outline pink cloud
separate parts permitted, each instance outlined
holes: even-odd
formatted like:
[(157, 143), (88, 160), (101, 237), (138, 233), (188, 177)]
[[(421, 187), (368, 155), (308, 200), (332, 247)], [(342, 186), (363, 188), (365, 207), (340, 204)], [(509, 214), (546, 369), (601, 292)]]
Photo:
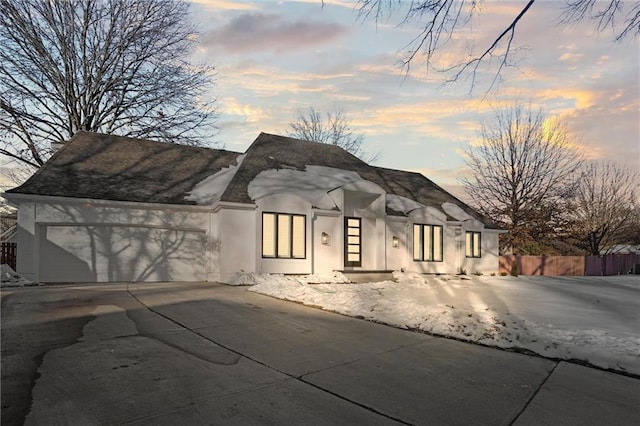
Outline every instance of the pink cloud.
[(350, 31), (350, 27), (331, 22), (317, 22), (305, 20), (289, 21), (282, 16), (273, 14), (253, 13), (244, 13), (231, 20), (227, 25), (217, 30), (211, 31), (205, 34), (202, 41), (205, 46), (218, 46), (231, 53), (243, 53), (269, 50), (278, 52), (306, 48), (310, 46), (323, 44), (334, 40), (344, 35)]

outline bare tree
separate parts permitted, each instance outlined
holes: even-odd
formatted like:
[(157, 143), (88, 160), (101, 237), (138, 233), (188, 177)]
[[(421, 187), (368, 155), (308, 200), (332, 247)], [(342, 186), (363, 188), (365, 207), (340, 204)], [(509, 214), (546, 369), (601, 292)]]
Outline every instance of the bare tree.
[[(408, 72), (411, 64), (418, 54), (423, 54), (428, 68), (434, 68), (434, 61), (439, 51), (452, 42), (453, 37), (467, 27), (473, 18), (481, 15), (483, 0), (414, 0), (410, 1), (398, 0), (358, 0), (359, 17), (366, 19), (385, 20), (396, 10), (401, 10), (404, 15), (401, 24), (416, 21), (420, 23), (421, 29), (407, 49), (403, 64)], [(593, 0), (564, 0), (564, 7), (559, 20), (559, 25), (571, 25), (584, 20), (590, 20), (595, 22), (597, 30), (601, 31), (608, 27), (612, 28), (618, 41), (626, 37), (640, 35), (640, 2), (632, 2), (620, 0), (597, 1)], [(480, 65), (488, 62), (497, 63), (492, 81), (489, 85), (489, 91), (497, 83), (503, 68), (516, 64), (511, 60), (517, 26), (537, 0), (528, 0), (523, 4), (518, 12), (506, 22), (503, 30), (486, 46), (477, 51), (470, 49), (465, 59), (452, 63), (439, 70), (449, 73), (448, 81), (457, 81), (463, 76), (471, 79), (471, 91), (474, 87)]]
[(213, 102), (202, 101), (202, 94), (212, 82), (212, 68), (207, 66), (193, 66), (187, 61), (196, 41), (195, 28), (189, 16), (189, 6), (184, 0), (67, 0), (61, 1), (39, 0), (0, 0), (0, 153), (19, 163), (34, 168), (40, 167), (51, 153), (50, 143), (66, 141), (79, 130), (84, 130), (138, 137), (146, 137), (187, 144), (201, 144), (215, 131)]
[(297, 138), (305, 140), (329, 144), (336, 145), (342, 148), (366, 162), (370, 163), (376, 161), (379, 157), (379, 153), (373, 154), (368, 153), (363, 149), (364, 135), (355, 133), (355, 130), (351, 126), (351, 121), (345, 116), (343, 111), (339, 110), (332, 113), (327, 113), (323, 119), (323, 114), (311, 107), (306, 111), (299, 110), (295, 120), (289, 123), (288, 135)]
[(586, 250), (589, 254), (596, 255), (606, 253), (612, 250), (616, 244), (635, 243), (639, 238), (640, 210), (638, 189), (640, 185), (640, 174), (611, 162), (597, 162), (586, 165), (579, 175), (572, 207), (569, 216), (573, 223), (573, 234), (579, 246)]
[(575, 147), (572, 138), (559, 120), (545, 117), (541, 110), (534, 110), (531, 105), (516, 104), (496, 110), (491, 119), (483, 123), (480, 134), (481, 143), (466, 150), (470, 177), (463, 179), (462, 183), (472, 201), (481, 212), (506, 228), (509, 232), (501, 241), (501, 250), (511, 250), (516, 254), (539, 254), (547, 248), (560, 223), (561, 206), (572, 189), (573, 175), (581, 163), (582, 155)]

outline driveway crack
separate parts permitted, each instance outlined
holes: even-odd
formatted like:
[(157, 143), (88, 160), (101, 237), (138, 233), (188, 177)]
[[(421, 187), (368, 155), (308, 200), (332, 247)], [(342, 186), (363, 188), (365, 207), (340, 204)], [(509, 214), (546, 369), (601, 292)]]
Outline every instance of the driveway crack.
[(303, 376), (297, 376), (281, 370), (246, 354), (218, 342), (178, 321), (147, 305), (134, 294), (130, 290), (129, 284), (127, 286), (127, 293), (143, 307), (157, 315), (177, 325), (199, 337), (208, 341), (220, 347), (241, 357), (277, 372), (289, 378), (338, 398), (344, 401), (357, 406), (387, 419), (406, 425), (413, 425), (401, 419), (379, 411), (374, 408), (353, 400), (312, 383), (304, 379)]
[(545, 378), (543, 380), (538, 387), (528, 399), (525, 403), (522, 408), (517, 414), (514, 418), (508, 425), (513, 425), (529, 406), (533, 400), (538, 394), (555, 371), (557, 368), (560, 362), (556, 362)]

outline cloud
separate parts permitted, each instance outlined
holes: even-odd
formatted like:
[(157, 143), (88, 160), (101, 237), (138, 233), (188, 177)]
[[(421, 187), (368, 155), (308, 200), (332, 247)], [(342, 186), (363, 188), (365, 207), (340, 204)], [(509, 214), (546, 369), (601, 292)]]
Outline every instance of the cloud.
[(351, 28), (332, 22), (321, 22), (309, 20), (303, 20), (289, 21), (281, 15), (252, 12), (242, 14), (234, 18), (222, 28), (206, 33), (202, 39), (203, 45), (211, 47), (220, 47), (229, 53), (245, 54), (249, 52), (272, 51), (280, 52), (301, 49), (334, 41), (349, 32)]
[(255, 10), (259, 8), (256, 5), (240, 1), (226, 0), (191, 0), (192, 3), (200, 4), (209, 9), (214, 10)]

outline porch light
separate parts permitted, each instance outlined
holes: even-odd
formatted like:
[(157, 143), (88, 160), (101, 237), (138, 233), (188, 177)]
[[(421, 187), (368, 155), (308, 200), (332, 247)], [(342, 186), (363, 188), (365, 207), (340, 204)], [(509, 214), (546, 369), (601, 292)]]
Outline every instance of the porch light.
[(398, 248), (399, 246), (399, 240), (397, 236), (393, 236), (392, 239), (392, 247), (394, 248)]
[(326, 232), (322, 232), (321, 237), (321, 241), (322, 245), (329, 245), (330, 240), (329, 236)]

